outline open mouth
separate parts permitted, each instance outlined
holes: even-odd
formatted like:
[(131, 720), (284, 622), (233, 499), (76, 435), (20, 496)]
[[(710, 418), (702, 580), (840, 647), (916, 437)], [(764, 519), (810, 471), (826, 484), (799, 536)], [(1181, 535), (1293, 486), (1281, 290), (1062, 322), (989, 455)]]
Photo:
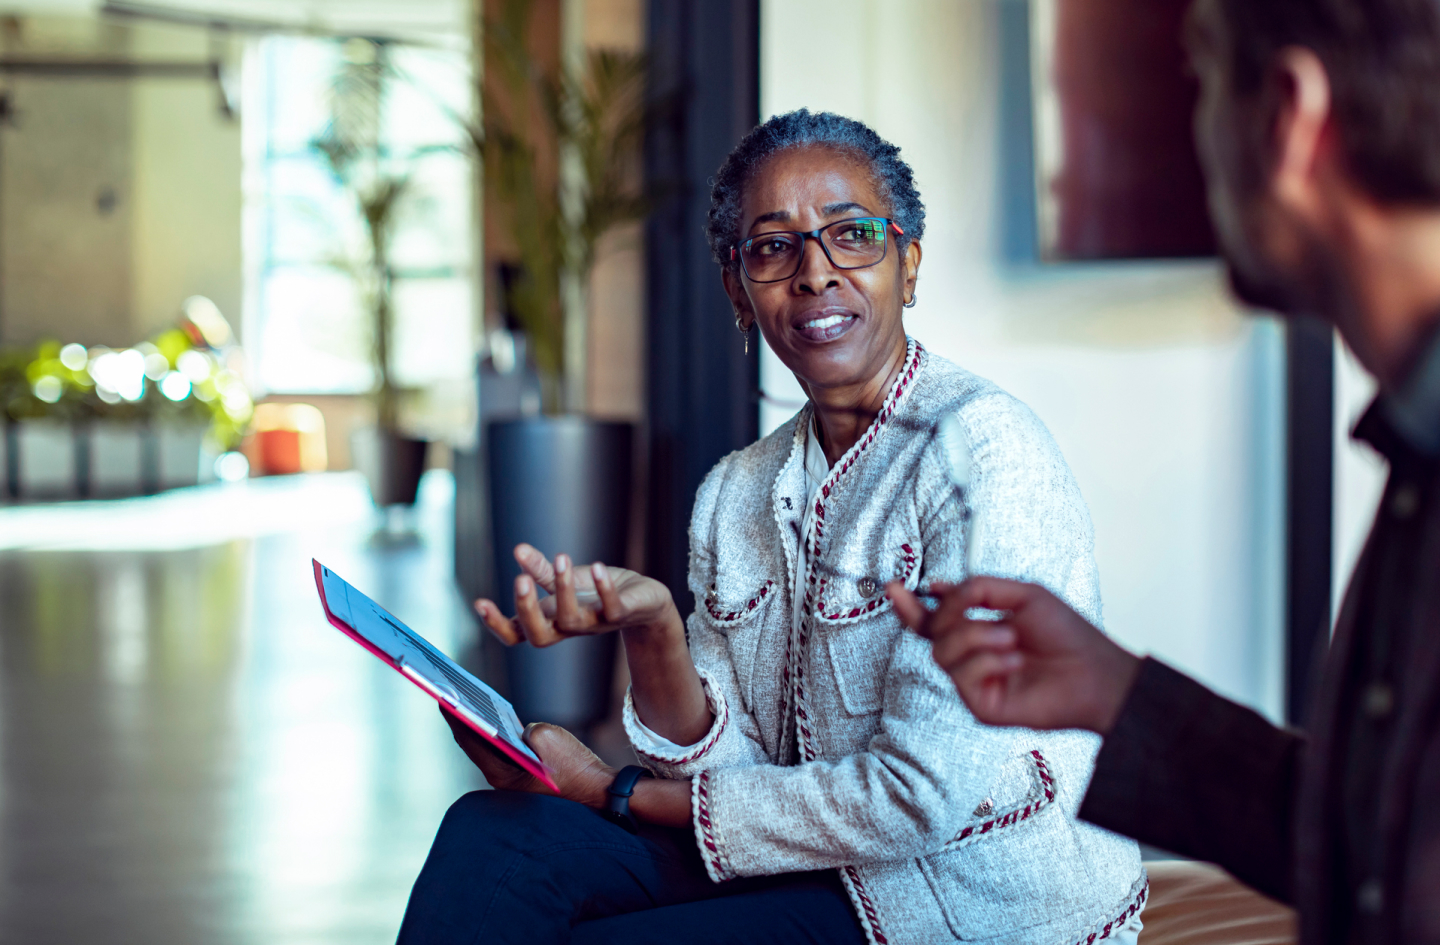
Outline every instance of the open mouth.
[(818, 314), (798, 323), (796, 329), (802, 337), (813, 342), (826, 342), (839, 337), (848, 331), (859, 320), (855, 314), (847, 312), (832, 312), (824, 314)]

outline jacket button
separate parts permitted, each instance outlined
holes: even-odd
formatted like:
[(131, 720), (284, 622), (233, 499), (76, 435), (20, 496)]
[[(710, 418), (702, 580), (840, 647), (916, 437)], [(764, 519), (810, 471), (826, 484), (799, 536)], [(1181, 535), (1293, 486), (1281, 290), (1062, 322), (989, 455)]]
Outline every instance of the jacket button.
[(878, 584), (872, 577), (863, 577), (857, 583), (857, 588), (861, 596), (867, 598), (873, 597), (878, 589)]
[(1418, 509), (1421, 502), (1418, 488), (1414, 484), (1406, 483), (1397, 489), (1391, 501), (1391, 512), (1397, 518), (1403, 520), (1410, 518)]
[(1375, 682), (1367, 686), (1363, 695), (1363, 706), (1366, 716), (1373, 720), (1380, 720), (1389, 716), (1394, 706), (1394, 693), (1390, 686), (1382, 682)]
[(1359, 885), (1356, 894), (1356, 903), (1361, 912), (1372, 915), (1379, 915), (1384, 909), (1384, 896), (1383, 887), (1379, 879), (1372, 878)]

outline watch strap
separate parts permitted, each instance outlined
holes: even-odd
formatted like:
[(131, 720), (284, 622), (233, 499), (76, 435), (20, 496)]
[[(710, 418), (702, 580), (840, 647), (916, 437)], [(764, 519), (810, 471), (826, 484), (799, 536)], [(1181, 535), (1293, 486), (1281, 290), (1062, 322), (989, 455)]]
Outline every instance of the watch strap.
[(619, 771), (606, 792), (606, 805), (600, 814), (633, 834), (637, 832), (639, 825), (630, 810), (629, 803), (636, 784), (642, 778), (654, 776), (650, 771), (637, 765), (628, 765)]

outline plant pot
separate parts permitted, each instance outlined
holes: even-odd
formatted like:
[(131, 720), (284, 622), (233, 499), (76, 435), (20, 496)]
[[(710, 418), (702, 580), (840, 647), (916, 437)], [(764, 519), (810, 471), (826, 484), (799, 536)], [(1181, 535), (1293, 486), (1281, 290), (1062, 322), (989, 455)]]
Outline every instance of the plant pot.
[(96, 422), (89, 427), (87, 440), (88, 466), (85, 494), (94, 497), (114, 497), (138, 495), (145, 491), (146, 444), (145, 440), (146, 432), (140, 424), (115, 422)]
[(18, 455), (17, 472), (19, 497), (32, 500), (73, 498), (78, 490), (78, 446), (75, 428), (68, 423), (44, 420), (18, 422), (13, 443)]
[(8, 501), (15, 496), (18, 473), (12, 460), (19, 460), (11, 444), (15, 436), (15, 426), (0, 417), (0, 501)]
[[(492, 422), (487, 431), (497, 604), (508, 613), (514, 613), (513, 585), (520, 570), (513, 556), (513, 546), (526, 541), (550, 557), (563, 551), (581, 566), (597, 560), (620, 566), (627, 559), (633, 426), (578, 417), (539, 417)], [(522, 721), (548, 721), (582, 733), (609, 713), (617, 641), (614, 634), (570, 639), (543, 650), (520, 644), (504, 651), (509, 694)]]
[(155, 470), (159, 489), (163, 490), (196, 485), (202, 480), (202, 471), (213, 469), (213, 456), (206, 457), (204, 449), (205, 426), (195, 425), (160, 424), (154, 428)]
[(414, 505), (420, 480), (424, 471), (428, 442), (377, 428), (365, 428), (353, 432), (351, 438), (352, 459), (354, 466), (364, 474), (376, 505), (381, 508), (397, 505)]

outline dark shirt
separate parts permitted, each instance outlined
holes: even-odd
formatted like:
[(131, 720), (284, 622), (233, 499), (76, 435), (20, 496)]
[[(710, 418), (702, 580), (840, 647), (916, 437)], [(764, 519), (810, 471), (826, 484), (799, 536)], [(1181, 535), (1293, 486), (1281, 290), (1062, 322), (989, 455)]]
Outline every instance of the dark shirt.
[(1425, 348), (1404, 386), (1373, 403), (1356, 428), (1356, 436), (1374, 446), (1390, 463), (1391, 473), (1375, 525), (1346, 600), (1317, 695), (1309, 738), (1272, 724), (1153, 660), (1146, 659), (1116, 723), (1105, 739), (1080, 815), (1090, 822), (1182, 854), (1218, 863), (1263, 893), (1298, 904), (1305, 945), (1440, 944), (1440, 771), (1440, 591), (1440, 507), (1440, 337), (1438, 333)]
[(1379, 828), (1382, 777), (1396, 749), (1397, 717), (1401, 706), (1415, 706), (1415, 682), (1406, 672), (1417, 635), (1423, 631), (1422, 618), (1415, 604), (1420, 548), (1424, 541), (1436, 464), (1396, 431), (1378, 403), (1358, 423), (1355, 436), (1373, 445), (1390, 462), (1391, 474), (1374, 527), (1372, 559), (1360, 587), (1356, 643), (1345, 681), (1341, 710), (1344, 721), (1336, 746), (1339, 809), (1331, 813), (1345, 828), (1337, 835), (1333, 863), (1344, 865), (1334, 881), (1350, 895), (1334, 897), (1334, 927), (1349, 930), (1348, 940), (1355, 943), (1390, 942), (1385, 901), (1386, 851)]

